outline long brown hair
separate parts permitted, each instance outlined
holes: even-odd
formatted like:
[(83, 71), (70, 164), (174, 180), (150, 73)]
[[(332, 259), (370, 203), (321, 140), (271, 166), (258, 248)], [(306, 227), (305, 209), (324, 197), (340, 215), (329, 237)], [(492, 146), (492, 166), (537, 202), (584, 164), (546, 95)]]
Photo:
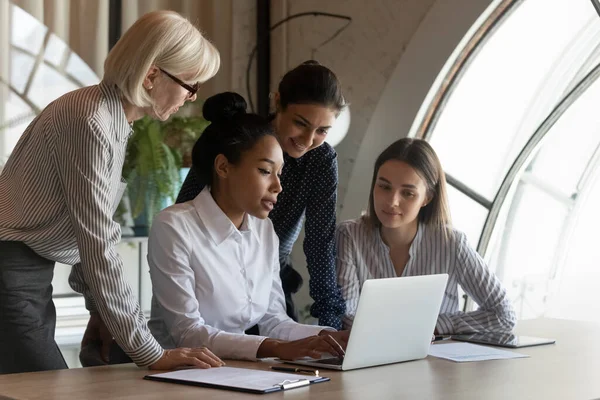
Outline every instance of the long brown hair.
[(448, 234), (451, 230), (451, 219), (448, 202), (445, 175), (438, 157), (429, 143), (422, 139), (404, 138), (391, 144), (379, 155), (375, 163), (370, 191), (368, 211), (365, 218), (369, 226), (374, 229), (378, 229), (382, 225), (375, 212), (373, 192), (379, 169), (386, 162), (390, 160), (402, 161), (411, 166), (424, 181), (427, 189), (427, 194), (431, 199), (427, 205), (421, 208), (418, 215), (419, 222), (440, 230)]

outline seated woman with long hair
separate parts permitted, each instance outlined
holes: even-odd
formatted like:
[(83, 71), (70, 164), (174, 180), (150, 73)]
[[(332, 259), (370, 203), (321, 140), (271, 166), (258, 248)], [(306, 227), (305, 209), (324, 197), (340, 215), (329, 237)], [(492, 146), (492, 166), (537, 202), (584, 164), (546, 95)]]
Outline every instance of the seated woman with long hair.
[[(448, 206), (445, 176), (438, 158), (432, 147), (424, 140), (405, 138), (397, 141), (384, 150), (376, 160), (372, 179), (368, 210), (365, 216), (341, 223), (336, 230), (338, 282), (341, 286), (346, 305), (346, 313), (343, 319), (344, 328), (351, 328), (363, 282), (368, 279), (373, 279), (447, 273), (449, 278), (435, 330), (436, 334), (451, 334), (471, 332), (506, 332), (514, 329), (516, 317), (505, 289), (494, 273), (489, 270), (485, 262), (467, 242), (465, 234), (452, 228)], [(466, 312), (459, 311), (458, 285), (480, 306), (476, 311)]]
[[(217, 357), (232, 359), (252, 359), (270, 357), (293, 359), (307, 356), (318, 358), (324, 352), (342, 357), (348, 334), (331, 328), (299, 324), (287, 316), (284, 295), (279, 274), (279, 241), (268, 216), (282, 190), (280, 176), (284, 161), (282, 149), (268, 121), (258, 115), (246, 113), (246, 101), (236, 93), (221, 93), (206, 100), (203, 109), (204, 117), (211, 122), (193, 149), (193, 168), (204, 189), (192, 200), (171, 206), (158, 214), (151, 228), (148, 258), (153, 288), (153, 296), (150, 327), (156, 338), (166, 347), (209, 347)], [(245, 330), (258, 324), (260, 335), (245, 335)]]

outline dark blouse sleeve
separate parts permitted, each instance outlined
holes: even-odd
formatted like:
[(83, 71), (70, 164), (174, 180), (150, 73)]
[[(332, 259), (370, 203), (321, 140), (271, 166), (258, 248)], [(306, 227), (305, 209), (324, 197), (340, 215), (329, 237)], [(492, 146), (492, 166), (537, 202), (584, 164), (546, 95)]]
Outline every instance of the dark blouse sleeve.
[(203, 190), (204, 186), (199, 182), (195, 172), (193, 168), (191, 168), (181, 188), (177, 198), (176, 203), (182, 203), (187, 201), (192, 200)]
[(324, 144), (325, 148), (319, 149), (324, 153), (312, 168), (314, 168), (312, 187), (307, 200), (305, 230), (304, 249), (310, 278), (309, 283), (309, 289), (310, 295), (314, 302), (311, 308), (311, 315), (319, 320), (319, 325), (329, 326), (339, 330), (343, 327), (341, 319), (346, 308), (336, 279), (335, 262), (335, 244), (336, 208), (338, 177), (337, 156), (334, 150), (328, 145)]

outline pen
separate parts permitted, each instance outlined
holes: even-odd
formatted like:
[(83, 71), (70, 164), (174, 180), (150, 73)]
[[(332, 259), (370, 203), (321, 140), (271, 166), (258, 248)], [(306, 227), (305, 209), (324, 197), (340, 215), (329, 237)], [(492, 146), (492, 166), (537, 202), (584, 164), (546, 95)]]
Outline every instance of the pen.
[(434, 342), (439, 341), (447, 340), (451, 339), (451, 335), (435, 335), (434, 340)]
[(309, 374), (316, 376), (319, 376), (319, 371), (317, 370), (299, 368), (291, 367), (271, 366), (270, 368), (275, 371), (288, 372), (304, 373)]

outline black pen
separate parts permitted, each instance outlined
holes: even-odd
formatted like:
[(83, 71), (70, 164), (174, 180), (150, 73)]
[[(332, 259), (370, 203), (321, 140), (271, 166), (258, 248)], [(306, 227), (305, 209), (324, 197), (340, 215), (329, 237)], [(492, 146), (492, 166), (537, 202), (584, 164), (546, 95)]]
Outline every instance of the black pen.
[(433, 342), (447, 340), (451, 339), (451, 335), (435, 335)]
[(292, 367), (272, 366), (270, 368), (276, 371), (286, 372), (290, 372), (301, 373), (310, 374), (315, 376), (319, 376), (319, 371), (317, 370), (298, 368)]

